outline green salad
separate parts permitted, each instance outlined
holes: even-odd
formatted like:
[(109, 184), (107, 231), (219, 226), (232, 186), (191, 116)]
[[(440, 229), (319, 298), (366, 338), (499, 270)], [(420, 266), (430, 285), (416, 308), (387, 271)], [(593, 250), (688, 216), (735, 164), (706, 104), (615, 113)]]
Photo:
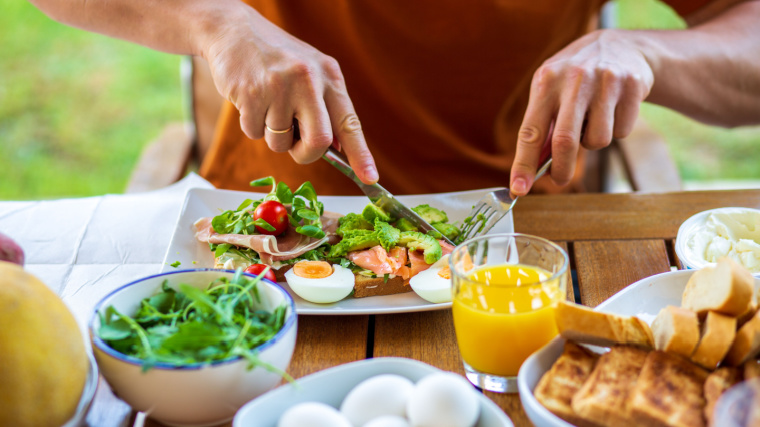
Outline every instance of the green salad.
[(168, 280), (163, 281), (161, 292), (142, 300), (136, 313), (130, 317), (110, 306), (100, 314), (100, 326), (96, 333), (109, 346), (120, 353), (141, 359), (144, 372), (160, 362), (178, 366), (201, 363), (207, 363), (241, 356), (249, 361), (248, 370), (258, 365), (285, 375), (257, 358), (257, 348), (274, 337), (285, 326), (287, 306), (283, 303), (271, 312), (260, 308), (261, 303), (258, 286), (263, 275), (253, 278), (243, 275), (239, 269), (232, 278), (222, 277), (215, 280), (204, 290), (185, 284), (180, 284), (177, 291), (168, 285)]

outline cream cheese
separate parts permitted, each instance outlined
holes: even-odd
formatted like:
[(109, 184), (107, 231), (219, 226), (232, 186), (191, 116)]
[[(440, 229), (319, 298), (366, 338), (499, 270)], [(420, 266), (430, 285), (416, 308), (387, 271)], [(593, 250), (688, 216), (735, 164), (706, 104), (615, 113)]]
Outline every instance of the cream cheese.
[(735, 209), (710, 213), (706, 218), (704, 226), (698, 229), (687, 241), (687, 247), (693, 257), (711, 263), (716, 262), (722, 257), (728, 257), (741, 264), (753, 273), (760, 273), (760, 212), (751, 210)]

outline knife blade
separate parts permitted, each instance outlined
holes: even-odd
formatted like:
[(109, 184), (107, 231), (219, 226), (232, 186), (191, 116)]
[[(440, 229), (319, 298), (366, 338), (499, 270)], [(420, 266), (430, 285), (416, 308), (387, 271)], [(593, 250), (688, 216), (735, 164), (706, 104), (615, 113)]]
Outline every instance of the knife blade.
[[(330, 146), (322, 158), (332, 165), (355, 183), (370, 200), (372, 203), (397, 218), (405, 218), (418, 228), (424, 232), (435, 231), (440, 234), (436, 229), (411, 209), (406, 206), (401, 202), (391, 193), (378, 184), (365, 184), (358, 178), (351, 167), (333, 147)], [(455, 245), (451, 240), (441, 234), (441, 238), (451, 245)]]

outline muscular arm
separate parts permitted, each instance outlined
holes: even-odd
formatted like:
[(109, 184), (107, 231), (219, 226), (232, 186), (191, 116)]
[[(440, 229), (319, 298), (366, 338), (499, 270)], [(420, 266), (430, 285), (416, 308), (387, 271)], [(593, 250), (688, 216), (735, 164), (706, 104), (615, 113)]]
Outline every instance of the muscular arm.
[[(317, 160), (332, 143), (343, 149), (359, 178), (366, 183), (377, 182), (378, 176), (373, 157), (367, 147), (359, 121), (347, 92), (343, 75), (336, 61), (274, 25), (252, 8), (237, 0), (30, 0), (41, 10), (52, 18), (68, 25), (130, 41), (164, 52), (202, 56), (209, 62), (216, 87), (223, 96), (235, 105), (240, 112), (242, 130), (252, 139), (264, 138), (271, 149), (277, 152), (289, 152), (297, 163), (309, 163)], [(295, 120), (299, 122), (301, 139), (293, 140), (294, 132), (287, 132)]]
[(529, 103), (518, 137), (517, 151), (511, 174), (510, 188), (517, 195), (526, 195), (533, 183), (539, 155), (544, 142), (551, 138), (553, 162), (551, 172), (552, 179), (559, 184), (566, 184), (572, 177), (579, 148), (600, 149), (610, 144), (612, 138), (623, 138), (629, 134), (638, 115), (640, 103), (645, 100), (674, 109), (703, 122), (724, 126), (736, 126), (760, 122), (760, 0), (740, 3), (716, 12), (711, 18), (687, 30), (657, 31), (600, 30), (580, 38), (546, 61), (534, 74)]

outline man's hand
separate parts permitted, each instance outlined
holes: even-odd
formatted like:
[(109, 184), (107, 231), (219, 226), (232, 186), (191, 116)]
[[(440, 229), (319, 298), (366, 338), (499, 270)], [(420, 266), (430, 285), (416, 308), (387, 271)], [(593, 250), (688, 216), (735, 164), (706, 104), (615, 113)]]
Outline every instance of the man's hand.
[[(239, 111), (242, 130), (250, 139), (264, 138), (270, 149), (276, 152), (288, 152), (297, 163), (303, 164), (317, 161), (331, 144), (344, 150), (351, 165), (360, 179), (369, 184), (377, 182), (378, 176), (373, 157), (367, 147), (359, 120), (348, 94), (343, 76), (337, 61), (287, 33), (265, 19), (249, 7), (248, 13), (232, 20), (209, 42), (204, 54), (210, 65), (215, 84), (222, 95), (233, 103)], [(301, 139), (294, 139), (294, 119), (298, 124)]]
[(543, 143), (550, 139), (552, 155), (551, 178), (559, 185), (568, 184), (574, 172), (579, 146), (594, 150), (603, 148), (610, 144), (613, 137), (622, 138), (630, 133), (638, 114), (640, 104), (648, 95), (654, 82), (653, 71), (643, 55), (634, 44), (626, 39), (626, 32), (617, 30), (599, 30), (577, 40), (546, 61), (534, 74), (531, 87), (529, 103), (518, 136), (517, 150), (511, 173), (510, 190), (516, 195), (526, 195), (533, 184)]

